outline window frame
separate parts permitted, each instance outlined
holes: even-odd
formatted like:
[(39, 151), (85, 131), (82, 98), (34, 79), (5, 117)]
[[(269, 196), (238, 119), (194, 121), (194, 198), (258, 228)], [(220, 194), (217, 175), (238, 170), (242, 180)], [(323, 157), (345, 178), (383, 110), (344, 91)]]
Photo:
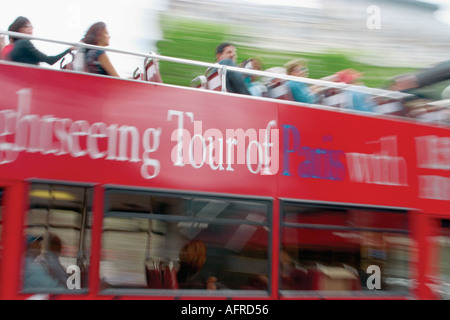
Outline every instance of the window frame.
[[(26, 250), (21, 251), (21, 261), (20, 265), (21, 269), (20, 276), (20, 287), (19, 292), (22, 294), (47, 294), (70, 295), (80, 296), (89, 294), (90, 279), (93, 275), (91, 267), (92, 255), (94, 254), (92, 248), (93, 235), (94, 229), (93, 225), (94, 215), (94, 208), (93, 210), (96, 188), (97, 184), (88, 182), (79, 182), (60, 180), (56, 180), (36, 179), (35, 178), (26, 180), (27, 185), (26, 190), (27, 190), (26, 197), (27, 204), (25, 207), (23, 226), (24, 235), (29, 227), (27, 220), (31, 210), (31, 199), (30, 195), (33, 185), (51, 185), (65, 187), (69, 187), (84, 188), (85, 193), (89, 188), (91, 191), (89, 204), (89, 195), (85, 194), (83, 199), (87, 201), (85, 212), (79, 212), (82, 217), (79, 230), (77, 230), (80, 234), (77, 240), (79, 243), (82, 237), (84, 237), (81, 251), (86, 251), (86, 231), (90, 231), (90, 238), (88, 241), (90, 245), (86, 258), (89, 262), (86, 267), (87, 275), (86, 285), (80, 289), (58, 288), (53, 288), (49, 289), (45, 288), (40, 289), (36, 288), (25, 288), (23, 280), (23, 271), (25, 268), (25, 260)], [(80, 253), (80, 249), (78, 246), (76, 256), (77, 258)], [(65, 226), (60, 228), (71, 229)], [(69, 273), (67, 277), (71, 277)]]
[[(348, 203), (304, 200), (300, 199), (283, 198), (279, 198), (279, 236), (278, 243), (280, 250), (283, 248), (283, 237), (285, 228), (347, 231), (360, 232), (386, 232), (398, 234), (407, 234), (409, 240), (413, 240), (413, 236), (411, 230), (411, 211), (414, 209), (408, 208), (394, 207)], [(407, 223), (407, 230), (400, 229), (380, 228), (357, 227), (320, 224), (306, 224), (285, 222), (285, 213), (284, 207), (288, 205), (301, 206), (311, 208), (329, 209), (350, 210), (363, 210), (377, 212), (384, 212), (388, 211), (394, 213), (402, 214), (406, 215)], [(279, 295), (284, 298), (325, 297), (337, 297), (341, 298), (352, 297), (372, 297), (374, 296), (387, 298), (392, 297), (410, 297), (413, 293), (413, 280), (411, 270), (413, 249), (412, 246), (408, 252), (408, 271), (410, 276), (411, 286), (407, 294), (398, 291), (372, 290), (339, 291), (307, 290), (288, 290), (282, 289), (282, 281), (281, 272), (279, 272), (277, 282)], [(279, 269), (281, 261), (277, 261)]]
[[(104, 185), (104, 207), (101, 231), (103, 242), (103, 222), (106, 217), (121, 218), (135, 218), (149, 220), (157, 220), (167, 222), (210, 223), (217, 225), (252, 225), (266, 228), (268, 233), (267, 250), (267, 267), (268, 285), (267, 290), (246, 290), (228, 289), (215, 291), (203, 289), (166, 289), (136, 288), (108, 288), (99, 290), (99, 295), (157, 296), (175, 297), (185, 296), (189, 297), (202, 296), (231, 297), (229, 298), (247, 297), (270, 298), (272, 287), (273, 233), (273, 218), (274, 198), (261, 196), (241, 195), (173, 190), (115, 185)], [(228, 219), (214, 218), (213, 223), (211, 219), (203, 218), (197, 218), (191, 215), (171, 215), (150, 214), (138, 212), (118, 212), (116, 211), (108, 212), (108, 198), (114, 191), (130, 193), (131, 194), (136, 193), (174, 198), (183, 198), (183, 197), (230, 201), (251, 201), (260, 202), (266, 206), (266, 218), (264, 222), (258, 222), (242, 219)], [(100, 247), (100, 255), (103, 249), (103, 243)], [(101, 272), (99, 269), (99, 275), (101, 278)]]

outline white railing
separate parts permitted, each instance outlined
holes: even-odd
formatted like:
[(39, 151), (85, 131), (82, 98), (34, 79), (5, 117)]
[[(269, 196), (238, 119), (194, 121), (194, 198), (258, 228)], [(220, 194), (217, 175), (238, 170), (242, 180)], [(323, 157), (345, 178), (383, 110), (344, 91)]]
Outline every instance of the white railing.
[[(0, 30), (0, 34), (4, 34), (16, 38), (22, 38), (41, 41), (74, 47), (102, 50), (115, 53), (147, 58), (152, 58), (157, 60), (210, 68), (221, 69), (222, 80), (226, 79), (226, 75), (228, 71), (233, 71), (245, 74), (293, 81), (300, 82), (331, 88), (360, 92), (382, 97), (394, 99), (402, 99), (411, 96), (410, 94), (380, 89), (334, 82), (316, 79), (298, 77), (268, 72), (241, 68), (239, 67), (227, 66), (216, 63), (210, 63), (193, 60), (164, 56), (153, 53), (141, 53), (85, 44), (81, 42), (72, 42), (48, 39), (25, 34)], [(222, 81), (223, 85), (227, 81)], [(225, 87), (222, 91), (226, 91)]]
[[(153, 53), (142, 53), (90, 45), (80, 42), (72, 42), (48, 39), (25, 34), (0, 30), (0, 34), (11, 36), (15, 38), (21, 38), (40, 41), (73, 47), (81, 48), (102, 50), (114, 53), (144, 58), (145, 59), (151, 58), (157, 61), (163, 61), (207, 68), (212, 68), (220, 70), (220, 78), (222, 86), (221, 90), (226, 92), (226, 78), (228, 72), (239, 72), (246, 75), (264, 77), (271, 79), (291, 80), (292, 81), (305, 83), (322, 87), (329, 89), (336, 89), (339, 91), (349, 91), (367, 94), (377, 98), (381, 98), (389, 102), (385, 105), (381, 105), (375, 113), (387, 113), (386, 108), (398, 107), (399, 103), (401, 104), (404, 99), (415, 97), (412, 94), (369, 87), (316, 79), (292, 76), (288, 75), (264, 71), (254, 70), (231, 66), (222, 65), (218, 63), (210, 63), (199, 61), (165, 56)], [(427, 112), (423, 113), (425, 116), (415, 118), (424, 121), (443, 122), (447, 123), (450, 119), (450, 108), (446, 105), (440, 108), (439, 119), (435, 119), (433, 116), (427, 117)]]

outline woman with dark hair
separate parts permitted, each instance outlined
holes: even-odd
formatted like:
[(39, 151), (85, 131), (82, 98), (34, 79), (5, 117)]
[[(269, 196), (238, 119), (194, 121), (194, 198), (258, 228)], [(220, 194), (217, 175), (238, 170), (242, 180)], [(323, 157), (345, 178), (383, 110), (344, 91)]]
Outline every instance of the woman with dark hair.
[[(14, 47), (10, 53), (10, 57), (12, 61), (36, 65), (39, 65), (40, 62), (45, 62), (50, 65), (54, 64), (61, 59), (67, 54), (71, 52), (74, 48), (70, 48), (58, 55), (52, 56), (48, 56), (36, 49), (29, 39), (12, 38), (13, 44), (14, 42)], [(19, 16), (10, 26), (8, 30), (10, 31), (22, 33), (30, 35), (34, 34), (33, 33), (33, 27), (29, 20), (23, 16)]]
[[(28, 28), (25, 27), (29, 22), (27, 18), (20, 16), (8, 27), (8, 31), (15, 32), (27, 33), (29, 32)], [(4, 60), (8, 60), (11, 61), (11, 57), (10, 55), (14, 47), (14, 40), (16, 40), (14, 37), (10, 36), (9, 39), (9, 44), (5, 46), (2, 50), (0, 55), (0, 59)]]
[[(91, 49), (87, 49), (85, 55), (85, 59), (88, 72), (93, 73), (99, 74), (119, 77), (119, 75), (113, 66), (109, 58), (104, 50)], [(110, 36), (105, 23), (103, 22), (97, 22), (90, 27), (86, 33), (82, 41), (86, 44), (105, 47), (109, 45)]]

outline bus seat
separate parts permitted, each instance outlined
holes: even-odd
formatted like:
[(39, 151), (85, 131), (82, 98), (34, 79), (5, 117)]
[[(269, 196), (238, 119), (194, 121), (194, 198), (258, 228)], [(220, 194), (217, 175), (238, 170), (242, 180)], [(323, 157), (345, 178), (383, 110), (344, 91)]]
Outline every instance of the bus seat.
[(388, 99), (376, 99), (376, 106), (373, 107), (373, 111), (377, 113), (382, 114), (401, 116), (405, 116), (405, 110), (404, 110), (402, 101), (398, 100)]
[(322, 99), (322, 104), (326, 105), (327, 106), (340, 108), (344, 108), (350, 105), (352, 105), (351, 104), (350, 100), (349, 102), (350, 96), (347, 92), (339, 90), (332, 89), (327, 91)]
[(293, 99), (292, 95), (289, 88), (285, 82), (284, 81), (280, 81), (273, 84), (268, 85), (268, 96), (271, 98), (284, 100), (288, 100), (292, 101)]
[(210, 68), (205, 72), (205, 76), (207, 80), (207, 88), (210, 90), (218, 91), (222, 91), (222, 86), (221, 73), (219, 69), (214, 68)]
[(172, 263), (168, 263), (163, 261), (157, 263), (150, 258), (145, 264), (146, 277), (147, 287), (154, 289), (177, 289), (179, 288), (176, 271)]
[(144, 74), (142, 73), (140, 68), (138, 67), (134, 70), (133, 74), (132, 79), (137, 80), (144, 80)]
[(151, 82), (155, 82), (162, 83), (162, 80), (159, 69), (159, 64), (158, 60), (151, 58), (146, 58), (144, 62), (144, 80)]
[(207, 89), (207, 80), (205, 76), (203, 75), (201, 75), (195, 78), (191, 81), (191, 87), (205, 89)]
[(422, 112), (414, 116), (414, 118), (424, 121), (431, 122), (437, 122), (442, 123), (447, 122), (450, 118), (450, 110), (447, 108), (429, 107), (425, 107)]
[(60, 69), (65, 70), (74, 70), (73, 60), (72, 62), (69, 62), (65, 64), (64, 65), (65, 59), (66, 58), (62, 58), (61, 62), (60, 63)]
[(415, 118), (423, 121), (440, 123), (447, 124), (450, 122), (450, 100), (440, 100), (436, 101), (421, 101), (421, 103), (416, 104), (414, 109), (410, 106), (410, 110), (407, 116)]

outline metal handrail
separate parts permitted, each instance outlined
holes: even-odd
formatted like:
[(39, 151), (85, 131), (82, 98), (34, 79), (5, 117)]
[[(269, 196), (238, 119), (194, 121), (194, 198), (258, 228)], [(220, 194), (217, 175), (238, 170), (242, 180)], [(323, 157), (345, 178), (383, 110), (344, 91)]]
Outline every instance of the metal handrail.
[(225, 90), (225, 81), (227, 72), (239, 72), (244, 74), (292, 81), (311, 84), (335, 89), (346, 90), (369, 94), (375, 96), (398, 100), (401, 100), (409, 97), (413, 97), (414, 95), (406, 93), (357, 85), (348, 84), (316, 79), (299, 77), (263, 71), (247, 69), (238, 67), (222, 65), (218, 63), (210, 63), (187, 59), (177, 58), (150, 53), (142, 53), (90, 45), (80, 42), (72, 42), (49, 39), (21, 33), (0, 30), (0, 34), (7, 35), (16, 38), (22, 38), (31, 40), (35, 40), (81, 48), (101, 50), (116, 53), (140, 57), (157, 59), (163, 61), (204, 67), (207, 68), (216, 68), (222, 70), (222, 78), (223, 90)]

